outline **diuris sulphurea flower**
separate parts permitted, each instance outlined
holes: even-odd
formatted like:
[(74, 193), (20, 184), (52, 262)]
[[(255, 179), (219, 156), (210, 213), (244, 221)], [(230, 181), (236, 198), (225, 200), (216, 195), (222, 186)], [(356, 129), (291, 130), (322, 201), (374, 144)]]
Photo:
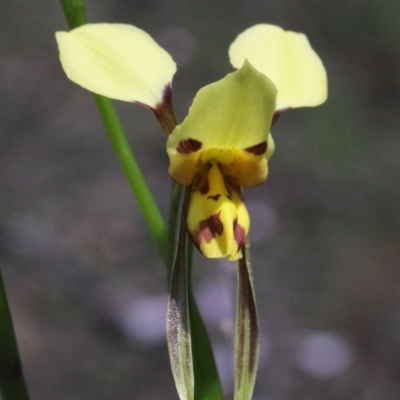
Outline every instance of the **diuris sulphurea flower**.
[(140, 29), (128, 24), (87, 24), (68, 32), (58, 32), (57, 37), (62, 65), (69, 78), (90, 91), (118, 100), (136, 102), (150, 108), (155, 114), (168, 134), (167, 149), (170, 160), (169, 172), (173, 179), (183, 185), (192, 185), (187, 224), (189, 234), (200, 252), (210, 258), (225, 257), (232, 260), (241, 259), (244, 242), (249, 230), (249, 217), (242, 197), (242, 188), (260, 185), (268, 176), (268, 161), (274, 150), (274, 143), (269, 130), (274, 116), (289, 108), (318, 105), (325, 101), (327, 94), (327, 78), (322, 62), (311, 47), (305, 35), (284, 30), (274, 25), (260, 24), (248, 29), (238, 36), (229, 49), (231, 63), (238, 70), (229, 74), (219, 81), (203, 87), (196, 95), (187, 117), (178, 126), (173, 112), (171, 96), (171, 85), (176, 66), (170, 55), (155, 42), (149, 35)]
[(249, 62), (245, 61), (244, 65), (239, 70), (228, 75), (219, 81), (200, 89), (196, 96), (185, 120), (177, 126), (167, 140), (167, 151), (170, 158), (169, 174), (178, 182), (184, 185), (193, 184), (188, 217), (188, 231), (195, 244), (203, 254), (211, 258), (224, 257), (235, 260), (241, 257), (241, 250), (249, 229), (249, 217), (242, 198), (241, 187), (255, 186), (263, 182), (268, 174), (267, 158), (268, 140), (271, 123), (275, 109), (276, 87), (266, 76), (255, 69)]

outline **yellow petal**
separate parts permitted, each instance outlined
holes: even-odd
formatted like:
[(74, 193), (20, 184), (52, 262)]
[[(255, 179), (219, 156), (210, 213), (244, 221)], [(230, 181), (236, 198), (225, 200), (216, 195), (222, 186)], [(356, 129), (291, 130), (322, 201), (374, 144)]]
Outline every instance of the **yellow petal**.
[(144, 31), (131, 25), (101, 23), (84, 25), (69, 32), (57, 32), (56, 37), (60, 53), (61, 63), (69, 79), (91, 91), (114, 99), (126, 101), (139, 102), (153, 108), (162, 101), (164, 89), (169, 85), (176, 70), (176, 65), (169, 54), (163, 49)]
[(169, 172), (175, 181), (183, 185), (187, 185), (191, 184), (201, 165), (201, 161), (200, 157), (202, 152), (202, 143), (193, 139), (182, 139), (173, 151), (169, 152), (170, 161)]
[(240, 192), (240, 188), (230, 183), (228, 187), (216, 163), (210, 163), (201, 170), (193, 189), (190, 201), (187, 223), (188, 231), (193, 241), (203, 255), (210, 258), (219, 258), (226, 257), (231, 260), (236, 260), (242, 257), (241, 250), (244, 244), (249, 228), (249, 217)]
[(284, 30), (277, 26), (266, 24), (260, 24), (252, 27), (240, 34), (230, 46), (229, 53), (231, 64), (236, 68), (240, 68), (245, 59), (249, 60), (255, 68), (262, 72), (272, 80), (278, 89), (277, 103), (277, 110), (307, 106), (316, 106), (324, 102), (327, 97), (327, 77), (325, 69), (319, 57), (311, 47), (307, 37), (303, 34)]
[[(227, 163), (230, 156), (227, 150), (238, 149), (244, 150), (257, 147), (266, 153), (268, 137), (275, 106), (276, 89), (272, 82), (263, 74), (256, 70), (249, 62), (245, 62), (243, 66), (238, 71), (229, 74), (221, 80), (200, 89), (195, 98), (187, 116), (183, 123), (177, 126), (167, 140), (167, 149), (171, 162), (169, 172), (174, 179), (183, 184), (190, 183), (197, 171), (192, 169), (199, 166), (198, 159), (200, 152), (204, 152), (205, 162), (213, 155), (218, 162)], [(198, 143), (192, 150), (185, 144), (190, 143)], [(182, 174), (188, 179), (181, 179)]]

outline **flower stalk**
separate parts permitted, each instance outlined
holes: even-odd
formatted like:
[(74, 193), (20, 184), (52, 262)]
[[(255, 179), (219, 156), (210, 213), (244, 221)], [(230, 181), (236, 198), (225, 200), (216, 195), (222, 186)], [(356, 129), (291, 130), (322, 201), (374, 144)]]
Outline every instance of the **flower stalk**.
[(112, 145), (122, 168), (136, 198), (159, 251), (164, 262), (168, 263), (168, 249), (169, 243), (167, 227), (162, 217), (158, 207), (154, 199), (132, 152), (123, 129), (111, 100), (99, 95), (94, 95), (97, 106), (99, 110), (105, 127)]

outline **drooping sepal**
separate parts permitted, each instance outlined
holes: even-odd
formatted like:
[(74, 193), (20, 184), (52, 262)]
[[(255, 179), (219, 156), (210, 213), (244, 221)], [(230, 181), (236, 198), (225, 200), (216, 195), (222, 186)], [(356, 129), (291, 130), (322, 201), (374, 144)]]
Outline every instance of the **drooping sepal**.
[(231, 64), (236, 68), (240, 68), (246, 59), (252, 63), (254, 67), (267, 76), (273, 81), (278, 90), (276, 105), (277, 110), (308, 106), (318, 106), (327, 99), (327, 77), (325, 69), (318, 55), (312, 48), (305, 34), (284, 30), (278, 26), (267, 24), (258, 24), (242, 32), (230, 46), (229, 53)]
[(100, 23), (98, 24), (87, 24), (67, 32), (57, 32), (56, 37), (60, 53), (61, 63), (69, 79), (93, 92), (113, 99), (141, 103), (153, 109), (159, 104), (163, 102), (165, 91), (170, 85), (177, 66), (169, 54), (163, 49), (144, 31), (132, 25)]
[(185, 226), (185, 221), (187, 214), (187, 206), (189, 194), (189, 188), (187, 188), (180, 211), (177, 216), (176, 224), (177, 228), (171, 268), (171, 277), (167, 313), (166, 329), (167, 333), (167, 338), (170, 360), (173, 376), (180, 400), (194, 400), (195, 390), (192, 348), (191, 328), (189, 302), (190, 291), (189, 270), (187, 251), (187, 236)]
[(188, 231), (194, 243), (202, 254), (210, 258), (219, 258), (226, 257), (231, 260), (236, 260), (241, 258), (242, 254), (241, 250), (244, 244), (249, 228), (250, 223), (248, 213), (242, 198), (240, 188), (236, 185), (225, 180), (218, 165), (214, 162), (205, 165), (199, 173), (193, 186), (189, 207), (187, 222)]
[(255, 383), (258, 367), (260, 348), (260, 341), (258, 317), (252, 275), (249, 240), (246, 240), (246, 244), (243, 249), (243, 256), (238, 263), (238, 281), (236, 327), (235, 332), (235, 379), (234, 400), (251, 400)]

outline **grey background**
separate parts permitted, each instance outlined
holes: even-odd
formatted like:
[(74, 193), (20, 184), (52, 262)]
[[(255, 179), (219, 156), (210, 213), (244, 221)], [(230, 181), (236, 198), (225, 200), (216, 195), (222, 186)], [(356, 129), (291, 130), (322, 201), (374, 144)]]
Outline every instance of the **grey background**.
[[(143, 28), (172, 53), (180, 66), (173, 86), (176, 111), (182, 120), (197, 90), (231, 71), (226, 50), (238, 33), (256, 23), (267, 22), (305, 33), (325, 63), (329, 79), (329, 101), (319, 108), (295, 110), (284, 114), (273, 130), (277, 150), (270, 163), (270, 176), (264, 185), (244, 192), (252, 218), (253, 263), (262, 334), (262, 355), (254, 399), (263, 400), (361, 399), (396, 400), (400, 398), (400, 176), (399, 93), (400, 85), (400, 3), (395, 1), (317, 0), (204, 0), (200, 2), (179, 0), (87, 1), (88, 21), (127, 22)], [(0, 259), (32, 400), (127, 399), (176, 399), (163, 331), (166, 301), (166, 274), (145, 224), (106, 137), (91, 95), (66, 79), (59, 64), (53, 32), (67, 29), (58, 1), (20, 0), (0, 3)], [(227, 399), (232, 389), (232, 339), (235, 298), (235, 265), (224, 261), (207, 262), (196, 256), (194, 276), (197, 296), (212, 335)], [(165, 216), (168, 211), (170, 181), (163, 133), (150, 112), (133, 104), (116, 104), (136, 156)]]

